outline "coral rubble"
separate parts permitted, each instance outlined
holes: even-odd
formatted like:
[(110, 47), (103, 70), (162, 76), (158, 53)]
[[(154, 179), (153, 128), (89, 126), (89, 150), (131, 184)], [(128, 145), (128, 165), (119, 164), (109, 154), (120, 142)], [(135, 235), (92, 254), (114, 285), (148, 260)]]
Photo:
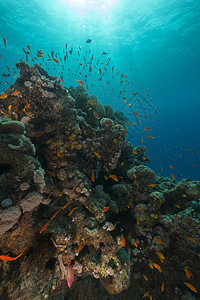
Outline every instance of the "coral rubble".
[[(140, 299), (147, 289), (143, 275), (147, 277), (149, 294), (160, 300), (163, 294), (162, 289), (154, 289), (154, 282), (160, 285), (164, 282), (169, 294), (169, 299), (185, 299), (190, 292), (184, 284), (185, 278), (184, 268), (188, 266), (193, 274), (192, 283), (200, 292), (200, 269), (194, 267), (199, 263), (200, 217), (200, 182), (188, 180), (177, 181), (157, 176), (146, 164), (151, 160), (145, 155), (146, 147), (138, 146), (134, 148), (132, 144), (126, 142), (126, 119), (122, 113), (114, 112), (111, 107), (103, 106), (94, 95), (90, 96), (83, 87), (65, 89), (59, 77), (52, 77), (39, 65), (32, 66), (20, 61), (16, 65), (20, 70), (20, 77), (5, 93), (9, 96), (0, 102), (1, 109), (0, 122), (0, 254), (16, 256), (23, 252), (21, 257), (7, 264), (2, 263), (0, 269), (1, 282), (0, 296), (9, 299), (49, 299), (69, 293), (66, 281), (67, 265), (70, 261), (76, 279), (72, 286), (78, 286), (78, 280), (89, 275), (99, 281), (109, 294), (118, 294), (131, 288), (136, 295), (134, 299)], [(10, 95), (16, 90), (20, 92), (15, 96)]]

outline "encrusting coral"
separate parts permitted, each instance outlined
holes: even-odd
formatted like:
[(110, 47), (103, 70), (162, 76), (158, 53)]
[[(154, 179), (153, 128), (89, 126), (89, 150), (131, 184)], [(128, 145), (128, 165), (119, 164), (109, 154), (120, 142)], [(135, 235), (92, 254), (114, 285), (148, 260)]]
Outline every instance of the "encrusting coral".
[[(175, 180), (159, 177), (146, 164), (151, 160), (145, 155), (146, 147), (142, 146), (135, 147), (126, 141), (126, 119), (121, 112), (113, 112), (111, 107), (102, 105), (94, 95), (90, 96), (82, 86), (67, 89), (62, 86), (60, 78), (51, 76), (39, 65), (32, 66), (20, 61), (16, 65), (20, 70), (20, 77), (6, 92), (8, 98), (1, 100), (0, 131), (0, 235), (0, 249), (2, 254), (8, 254), (13, 257), (23, 253), (15, 262), (10, 262), (8, 266), (1, 265), (1, 275), (2, 287), (0, 293), (10, 299), (49, 299), (61, 295), (63, 290), (68, 292), (65, 277), (68, 273), (66, 264), (72, 261), (71, 266), (76, 280), (88, 275), (100, 280), (104, 288), (111, 294), (125, 292), (133, 281), (132, 292), (142, 297), (146, 289), (142, 275), (148, 276), (150, 293), (159, 299), (163, 292), (153, 290), (154, 280), (161, 284), (168, 281), (173, 288), (169, 299), (179, 299), (177, 295), (177, 285), (180, 293), (184, 298), (184, 268), (187, 264), (195, 275), (192, 282), (199, 291), (199, 281), (200, 271), (195, 266), (199, 258), (198, 254), (200, 226), (199, 213), (200, 181), (181, 180), (178, 184)], [(164, 252), (165, 264), (161, 265), (162, 273), (158, 269), (160, 250)], [(169, 272), (180, 275), (175, 276), (174, 282), (170, 281)], [(17, 282), (15, 280), (16, 272), (21, 272)], [(15, 96), (10, 95), (16, 90), (20, 92)], [(78, 285), (78, 280), (71, 287)], [(12, 264), (16, 267), (13, 273)], [(174, 262), (178, 266), (175, 271)], [(176, 252), (176, 258), (171, 254)]]

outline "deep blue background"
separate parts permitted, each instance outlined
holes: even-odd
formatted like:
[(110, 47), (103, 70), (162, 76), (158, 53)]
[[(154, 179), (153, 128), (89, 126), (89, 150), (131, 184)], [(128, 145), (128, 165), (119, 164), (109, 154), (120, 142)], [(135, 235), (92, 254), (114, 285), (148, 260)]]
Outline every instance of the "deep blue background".
[[(78, 5), (74, 7), (66, 0), (43, 0), (39, 1), (33, 0), (10, 0), (4, 1), (0, 0), (0, 67), (0, 74), (7, 73), (6, 66), (13, 67), (15, 62), (25, 58), (22, 48), (29, 44), (32, 48), (31, 52), (34, 57), (38, 49), (44, 51), (46, 59), (52, 48), (54, 52), (59, 52), (62, 58), (66, 42), (69, 48), (73, 47), (75, 51), (82, 47), (82, 52), (89, 59), (94, 54), (94, 61), (101, 57), (103, 51), (108, 53), (104, 60), (111, 56), (111, 65), (128, 75), (128, 83), (133, 82), (133, 91), (140, 90), (154, 106), (159, 108), (159, 113), (151, 115), (148, 111), (148, 117), (142, 119), (139, 134), (133, 126), (128, 127), (131, 134), (130, 140), (136, 145), (141, 144), (141, 137), (145, 140), (151, 162), (150, 167), (164, 176), (169, 176), (172, 172), (179, 179), (183, 178), (200, 179), (200, 165), (199, 161), (200, 149), (200, 124), (199, 120), (200, 104), (200, 17), (199, 0), (178, 1), (172, 0), (143, 0), (93, 1), (93, 5), (89, 0), (75, 1)], [(104, 89), (105, 95), (103, 94), (98, 72), (98, 68), (94, 69), (89, 79), (90, 93), (95, 93), (103, 104), (112, 105), (115, 109), (119, 109), (125, 104), (118, 94), (120, 89), (119, 78), (112, 79), (112, 72), (110, 67), (106, 73)], [(78, 62), (72, 60), (77, 58), (76, 52), (69, 62), (70, 73), (65, 66), (64, 84), (68, 86), (70, 84), (77, 85), (75, 71)], [(11, 71), (11, 78), (0, 77), (0, 91), (3, 92), (8, 86), (4, 81), (15, 82)], [(52, 62), (48, 62), (48, 67), (51, 74), (59, 75), (62, 66), (57, 66), (55, 71)], [(128, 87), (122, 96), (130, 97), (130, 91)], [(128, 119), (134, 122), (136, 116), (128, 114)], [(4, 47), (3, 41), (4, 36), (7, 41), (7, 51)], [(148, 133), (143, 126), (148, 126), (152, 130)], [(123, 112), (130, 113), (129, 107), (125, 107)], [(154, 139), (145, 139), (146, 135), (152, 135)], [(93, 41), (89, 44), (84, 42), (89, 38)], [(175, 166), (175, 170), (170, 169), (169, 164)], [(111, 3), (106, 7), (101, 7), (106, 3)], [(194, 155), (187, 150), (193, 149)], [(91, 54), (86, 54), (87, 50), (91, 50)], [(199, 168), (192, 168), (195, 164)], [(42, 61), (43, 66), (47, 67)]]

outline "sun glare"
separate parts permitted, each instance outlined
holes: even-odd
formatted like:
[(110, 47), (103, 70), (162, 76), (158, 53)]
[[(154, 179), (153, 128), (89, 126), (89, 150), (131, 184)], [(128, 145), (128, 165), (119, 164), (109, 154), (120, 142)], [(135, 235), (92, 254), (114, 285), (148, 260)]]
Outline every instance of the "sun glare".
[(118, 1), (119, 0), (62, 0), (62, 3), (66, 6), (73, 8), (88, 10), (103, 10), (112, 8)]

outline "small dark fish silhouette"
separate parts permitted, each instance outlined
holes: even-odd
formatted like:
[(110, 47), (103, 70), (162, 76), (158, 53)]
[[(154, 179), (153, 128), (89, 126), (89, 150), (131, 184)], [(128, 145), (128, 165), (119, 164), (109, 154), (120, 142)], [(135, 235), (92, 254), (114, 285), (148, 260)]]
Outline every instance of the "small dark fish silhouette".
[(11, 76), (10, 75), (10, 74), (3, 73), (2, 75), (1, 73), (1, 76), (6, 78)]
[(86, 42), (87, 43), (91, 43), (93, 41), (91, 39), (87, 39)]

